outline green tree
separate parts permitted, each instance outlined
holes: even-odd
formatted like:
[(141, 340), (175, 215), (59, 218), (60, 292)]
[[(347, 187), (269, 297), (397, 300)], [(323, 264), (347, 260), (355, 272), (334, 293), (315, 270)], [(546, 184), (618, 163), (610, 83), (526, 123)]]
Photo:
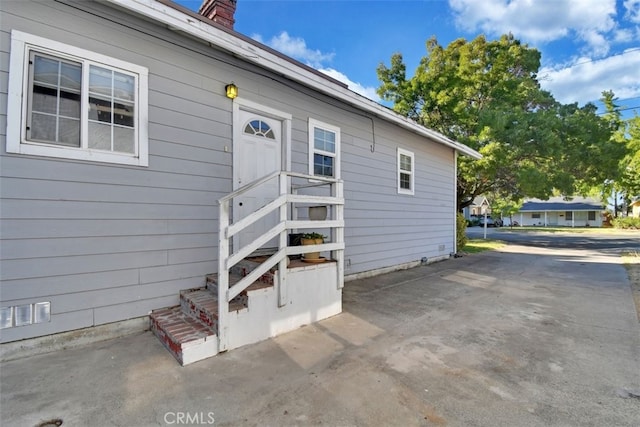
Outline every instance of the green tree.
[(620, 162), (619, 167), (620, 176), (616, 183), (616, 188), (622, 195), (628, 213), (629, 213), (630, 205), (634, 200), (640, 198), (640, 116), (637, 115), (627, 121), (625, 126), (626, 132), (625, 134), (628, 138), (626, 142), (627, 153)]
[(623, 120), (620, 113), (620, 106), (616, 104), (617, 99), (612, 91), (604, 91), (602, 101), (605, 106), (606, 112), (603, 117), (607, 120), (612, 130), (610, 141), (611, 150), (616, 150), (616, 154), (622, 153), (617, 165), (608, 165), (616, 171), (615, 175), (605, 181), (601, 193), (603, 200), (607, 200), (613, 193), (614, 201), (614, 216), (618, 217), (618, 195), (621, 195), (627, 209), (635, 198), (640, 197), (640, 117), (636, 115), (631, 119)]
[(499, 214), (503, 218), (507, 217), (510, 219), (509, 223), (510, 227), (513, 227), (513, 215), (520, 211), (522, 206), (522, 202), (515, 202), (510, 199), (501, 198), (497, 196), (491, 196), (492, 201), (491, 206), (492, 215)]
[(462, 157), (459, 162), (457, 194), (459, 210), (471, 203), (476, 196), (489, 193), (514, 200), (530, 197), (548, 198), (555, 190), (569, 195), (588, 185), (603, 181), (608, 175), (605, 164), (615, 164), (618, 160), (603, 142), (608, 142), (611, 130), (607, 122), (596, 114), (596, 107), (590, 104), (580, 108), (577, 104), (562, 105), (548, 92), (541, 89), (537, 75), (540, 65), (540, 52), (523, 44), (511, 35), (504, 35), (499, 40), (489, 41), (482, 35), (469, 42), (459, 38), (444, 48), (433, 38), (426, 42), (427, 55), (422, 59), (413, 77), (408, 78), (401, 54), (393, 54), (389, 68), (381, 63), (377, 70), (381, 85), (377, 92), (383, 99), (392, 102), (394, 110), (453, 139), (468, 145), (483, 154), (483, 159), (476, 161)]

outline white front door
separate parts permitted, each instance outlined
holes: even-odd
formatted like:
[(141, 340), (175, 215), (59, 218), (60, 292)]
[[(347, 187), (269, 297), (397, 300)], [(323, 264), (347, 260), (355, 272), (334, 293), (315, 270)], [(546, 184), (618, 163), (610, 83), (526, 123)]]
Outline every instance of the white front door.
[[(234, 191), (260, 178), (282, 169), (283, 121), (268, 116), (252, 110), (246, 110), (241, 107), (235, 113), (234, 121), (236, 128), (234, 134)], [(276, 198), (278, 194), (278, 180), (274, 179), (235, 198), (233, 202), (233, 216), (234, 222), (245, 217)], [(241, 232), (238, 236), (236, 250), (251, 242), (276, 225), (279, 213), (276, 211)], [(266, 246), (276, 246), (272, 243)]]

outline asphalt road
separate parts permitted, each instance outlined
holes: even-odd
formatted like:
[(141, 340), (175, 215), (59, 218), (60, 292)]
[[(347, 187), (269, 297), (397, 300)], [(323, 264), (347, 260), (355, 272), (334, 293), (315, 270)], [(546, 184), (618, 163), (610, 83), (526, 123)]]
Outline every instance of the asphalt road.
[[(596, 233), (553, 232), (541, 231), (520, 231), (516, 228), (495, 228), (489, 227), (487, 231), (487, 237), (525, 246), (543, 248), (576, 249), (596, 250), (605, 252), (640, 251), (640, 231), (613, 231), (609, 233), (602, 233), (600, 230)], [(469, 227), (466, 234), (472, 238), (482, 238), (485, 230), (481, 227)]]

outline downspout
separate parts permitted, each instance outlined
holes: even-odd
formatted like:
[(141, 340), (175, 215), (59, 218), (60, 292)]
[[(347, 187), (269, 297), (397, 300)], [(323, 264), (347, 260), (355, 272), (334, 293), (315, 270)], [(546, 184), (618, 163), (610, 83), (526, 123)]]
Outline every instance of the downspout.
[(457, 216), (458, 212), (457, 199), (457, 164), (458, 154), (457, 150), (453, 150), (454, 156), (454, 185), (453, 189), (454, 211), (454, 215), (453, 222), (454, 228), (453, 245), (454, 251), (453, 250), (454, 257), (458, 253), (457, 242)]

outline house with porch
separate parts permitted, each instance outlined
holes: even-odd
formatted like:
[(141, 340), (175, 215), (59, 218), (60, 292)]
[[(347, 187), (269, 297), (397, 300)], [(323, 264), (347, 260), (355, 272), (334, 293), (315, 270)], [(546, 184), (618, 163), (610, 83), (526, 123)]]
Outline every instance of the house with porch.
[(553, 197), (547, 200), (533, 199), (529, 199), (525, 200), (522, 207), (519, 212), (513, 215), (514, 219), (518, 220), (520, 225), (525, 226), (555, 226), (578, 227), (590, 226), (591, 227), (601, 227), (603, 223), (603, 215), (605, 208), (601, 202), (593, 198), (575, 197), (560, 197)]
[(463, 213), (466, 219), (469, 219), (473, 217), (478, 217), (484, 215), (485, 213), (490, 216), (491, 214), (491, 208), (489, 203), (486, 197), (482, 196), (476, 196), (470, 205), (464, 208), (463, 209)]
[[(346, 281), (447, 258), (456, 251), (456, 160), (459, 155), (480, 158), (477, 152), (353, 92), (343, 84), (233, 30), (235, 0), (206, 0), (197, 14), (167, 0), (43, 1), (0, 2), (2, 54), (0, 88), (0, 239), (0, 337), (2, 348), (21, 348), (36, 340), (54, 336), (56, 342), (103, 331), (127, 331), (150, 327), (181, 364), (186, 364), (338, 314), (342, 309), (342, 289)], [(326, 237), (310, 245), (298, 245), (309, 231)]]
[(635, 200), (631, 203), (631, 216), (636, 218), (640, 218), (640, 198)]

